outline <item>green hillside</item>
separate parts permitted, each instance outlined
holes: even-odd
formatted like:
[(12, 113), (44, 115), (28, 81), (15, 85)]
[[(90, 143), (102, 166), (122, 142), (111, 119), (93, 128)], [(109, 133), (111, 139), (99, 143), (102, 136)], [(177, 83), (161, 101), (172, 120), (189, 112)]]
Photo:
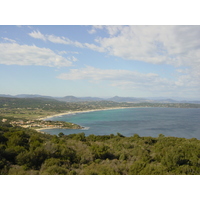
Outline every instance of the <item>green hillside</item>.
[(0, 128), (0, 175), (8, 174), (12, 175), (19, 174), (32, 174), (41, 175), (45, 174), (54, 175), (79, 175), (83, 174), (92, 175), (150, 175), (177, 175), (181, 174), (200, 175), (200, 141), (194, 138), (190, 139), (171, 137), (166, 137), (160, 134), (158, 138), (149, 137), (141, 137), (136, 134), (131, 137), (125, 137), (119, 133), (115, 135), (96, 136), (92, 135), (86, 137), (84, 133), (68, 135), (61, 134), (57, 135), (42, 134), (32, 130), (19, 127), (10, 127), (7, 125), (3, 124)]

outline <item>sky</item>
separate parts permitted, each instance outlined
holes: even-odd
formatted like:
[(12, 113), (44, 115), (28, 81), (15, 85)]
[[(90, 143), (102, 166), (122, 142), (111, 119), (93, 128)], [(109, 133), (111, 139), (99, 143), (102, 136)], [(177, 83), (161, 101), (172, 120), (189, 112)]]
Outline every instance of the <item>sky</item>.
[(79, 97), (84, 97), (88, 96), (97, 97), (111, 97), (115, 96), (132, 97), (160, 97), (190, 99), (200, 99), (200, 26), (196, 25), (178, 25), (99, 25), (0, 25), (0, 94), (8, 94), (12, 95), (23, 94), (36, 94), (61, 97), (71, 95)]

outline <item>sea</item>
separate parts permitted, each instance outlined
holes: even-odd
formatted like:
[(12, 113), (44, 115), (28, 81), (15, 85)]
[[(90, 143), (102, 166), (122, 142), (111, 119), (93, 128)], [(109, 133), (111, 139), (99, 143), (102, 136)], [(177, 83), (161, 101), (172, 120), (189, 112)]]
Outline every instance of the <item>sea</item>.
[(106, 110), (87, 112), (53, 117), (45, 120), (60, 121), (64, 121), (73, 123), (81, 125), (84, 128), (80, 130), (64, 129), (47, 129), (41, 130), (44, 132), (57, 135), (61, 132), (65, 134), (65, 135), (84, 132), (86, 136), (91, 134), (98, 135), (108, 135), (112, 134), (116, 135), (118, 133), (128, 137), (138, 134), (140, 136), (147, 136), (158, 137), (159, 134), (162, 134), (166, 136), (180, 137), (187, 138), (195, 138), (200, 139), (200, 109), (196, 108), (149, 108), (146, 107), (142, 108), (130, 108), (120, 109)]

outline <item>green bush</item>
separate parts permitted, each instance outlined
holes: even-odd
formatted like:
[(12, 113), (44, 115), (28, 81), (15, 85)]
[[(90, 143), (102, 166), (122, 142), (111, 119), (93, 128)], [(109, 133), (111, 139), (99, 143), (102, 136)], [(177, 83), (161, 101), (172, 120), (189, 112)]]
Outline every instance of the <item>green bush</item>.
[(163, 174), (170, 175), (178, 174), (187, 175), (200, 175), (200, 141), (194, 138), (190, 139), (171, 137), (166, 137), (161, 134), (156, 138), (150, 137), (141, 137), (136, 134), (130, 137), (125, 137), (120, 134), (114, 135), (91, 135), (86, 137), (84, 133), (65, 135), (60, 134), (59, 136), (39, 133), (33, 130), (25, 129), (18, 127), (0, 126), (0, 174), (52, 174), (62, 175), (89, 174), (103, 174), (107, 175), (111, 174), (115, 175), (119, 174), (140, 175), (151, 175), (149, 174), (159, 175)]

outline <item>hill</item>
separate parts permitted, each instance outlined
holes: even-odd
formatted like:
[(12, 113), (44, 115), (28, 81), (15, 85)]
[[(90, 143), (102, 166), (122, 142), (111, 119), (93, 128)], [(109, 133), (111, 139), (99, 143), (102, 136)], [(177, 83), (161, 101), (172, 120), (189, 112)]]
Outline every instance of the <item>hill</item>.
[(0, 174), (3, 175), (63, 175), (146, 175), (200, 175), (200, 141), (194, 138), (190, 139), (171, 137), (166, 137), (161, 134), (157, 138), (151, 137), (141, 137), (136, 134), (130, 137), (125, 137), (119, 133), (108, 135), (99, 136), (95, 135), (90, 135), (86, 137), (84, 133), (65, 135), (61, 132), (58, 135), (42, 134), (32, 130), (19, 127), (10, 127), (1, 122), (0, 127)]
[(19, 98), (39, 98), (52, 99), (65, 102), (84, 102), (103, 101), (111, 101), (116, 102), (135, 103), (189, 103), (200, 104), (200, 101), (196, 100), (187, 100), (189, 101), (183, 100), (176, 100), (168, 98), (161, 98), (163, 97), (155, 98), (153, 97), (149, 98), (145, 98), (127, 97), (123, 97), (115, 96), (111, 98), (107, 98), (91, 97), (77, 97), (73, 96), (57, 97), (48, 96), (33, 94), (21, 94), (13, 96), (12, 95), (4, 94), (0, 94), (0, 97)]
[(148, 100), (146, 99), (141, 98), (127, 97), (122, 97), (117, 96), (113, 97), (108, 99), (108, 100), (116, 102), (144, 102)]

